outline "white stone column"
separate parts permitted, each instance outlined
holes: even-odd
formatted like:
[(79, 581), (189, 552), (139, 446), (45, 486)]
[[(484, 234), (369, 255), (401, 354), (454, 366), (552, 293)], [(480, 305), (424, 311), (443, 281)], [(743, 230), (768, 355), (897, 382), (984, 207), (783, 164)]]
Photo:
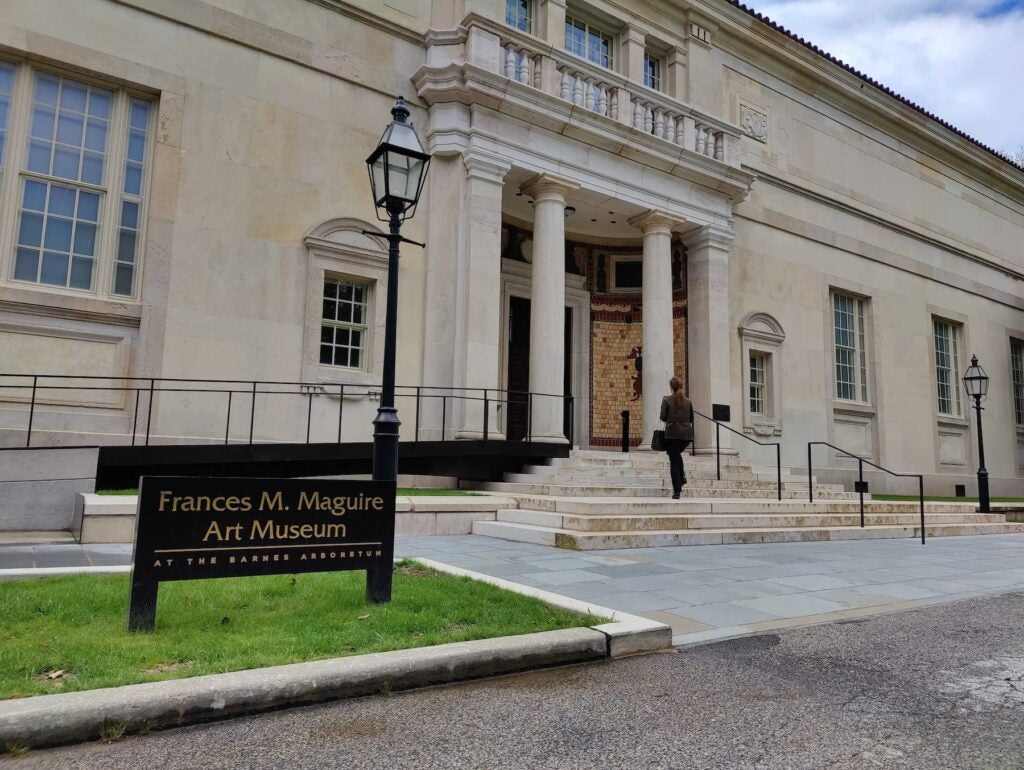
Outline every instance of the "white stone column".
[[(497, 159), (473, 153), (461, 155), (435, 155), (428, 178), (430, 194), (426, 259), (426, 298), (424, 314), (423, 388), (421, 401), (420, 438), (425, 440), (480, 439), (483, 435), (483, 389), (489, 389), (493, 398), (499, 385), (501, 332), (500, 323), (500, 276), (501, 196), (504, 176), (511, 167)], [(502, 438), (497, 421), (497, 403), (489, 403), (488, 438)], [(482, 400), (465, 400), (454, 397), (467, 394)], [(445, 404), (437, 397), (449, 393)]]
[(529, 180), (520, 189), (534, 200), (534, 221), (532, 268), (529, 389), (532, 394), (531, 435), (533, 441), (566, 442), (563, 430), (563, 404), (560, 396), (564, 390), (565, 237), (564, 219), (567, 194), (578, 189), (578, 185), (540, 173)]
[(640, 448), (649, 448), (653, 431), (660, 427), (660, 406), (663, 396), (668, 393), (668, 382), (676, 373), (674, 358), (671, 255), (671, 227), (678, 223), (666, 215), (656, 211), (651, 211), (630, 219), (629, 224), (640, 229), (643, 233), (642, 326), (643, 341), (642, 362), (643, 386), (642, 396), (643, 432)]
[[(708, 225), (684, 235), (687, 252), (687, 328), (689, 394), (695, 409), (711, 417), (712, 403), (731, 404), (730, 349), (733, 337), (729, 321), (729, 252), (733, 239), (732, 231)], [(695, 424), (694, 453), (713, 453), (715, 445), (715, 429), (709, 421), (697, 418)], [(729, 431), (721, 430), (721, 445), (734, 453)]]
[[(488, 399), (494, 398), (499, 384), (501, 335), (501, 220), (503, 178), (511, 166), (492, 157), (468, 151), (463, 157), (466, 173), (462, 225), (463, 245), (460, 251), (456, 315), (455, 382), (460, 394), (481, 400), (459, 400), (454, 404), (457, 423), (456, 439), (481, 439), (484, 434), (484, 390), (488, 390)], [(497, 423), (497, 403), (488, 401), (487, 434), (489, 439), (503, 439)], [(428, 294), (427, 303), (434, 301)]]

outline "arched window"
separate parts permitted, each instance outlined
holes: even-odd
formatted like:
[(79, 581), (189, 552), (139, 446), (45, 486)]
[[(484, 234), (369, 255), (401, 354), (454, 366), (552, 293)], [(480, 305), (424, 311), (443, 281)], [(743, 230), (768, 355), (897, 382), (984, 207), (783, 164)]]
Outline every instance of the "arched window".
[(744, 393), (743, 428), (745, 432), (763, 436), (781, 436), (782, 426), (781, 385), (780, 367), (781, 347), (786, 335), (778, 321), (768, 314), (758, 312), (749, 314), (738, 327), (741, 340)]
[[(306, 311), (303, 353), (304, 378), (309, 381), (361, 384), (372, 384), (380, 381), (383, 350), (375, 341), (383, 338), (387, 269), (387, 243), (378, 227), (357, 219), (340, 218), (330, 220), (312, 229), (304, 239), (307, 252)], [(381, 238), (369, 233), (380, 233)]]

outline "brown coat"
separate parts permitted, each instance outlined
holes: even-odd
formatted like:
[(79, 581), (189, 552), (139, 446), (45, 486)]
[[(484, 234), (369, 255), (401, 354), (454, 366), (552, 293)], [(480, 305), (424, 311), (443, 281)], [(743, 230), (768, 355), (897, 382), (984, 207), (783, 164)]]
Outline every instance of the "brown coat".
[(665, 440), (693, 440), (694, 436), (692, 404), (688, 398), (684, 398), (681, 406), (677, 405), (674, 396), (664, 396), (661, 406), (660, 419), (666, 423), (665, 432)]

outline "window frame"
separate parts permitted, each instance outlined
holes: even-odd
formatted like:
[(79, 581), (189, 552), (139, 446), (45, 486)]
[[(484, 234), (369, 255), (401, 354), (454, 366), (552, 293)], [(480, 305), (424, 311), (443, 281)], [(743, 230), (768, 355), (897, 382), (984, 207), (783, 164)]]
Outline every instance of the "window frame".
[[(783, 377), (781, 366), (783, 347), (786, 335), (779, 321), (766, 312), (750, 312), (739, 325), (741, 378), (743, 389), (742, 411), (743, 413), (743, 433), (765, 438), (782, 435), (783, 423), (783, 407), (781, 396)], [(763, 363), (763, 382), (761, 386), (763, 412), (752, 411), (751, 389), (759, 383), (752, 382), (751, 358), (757, 356)]]
[[(504, 18), (506, 26), (528, 34), (532, 34), (535, 15), (534, 0), (506, 0), (505, 5), (505, 16)], [(520, 5), (525, 6), (525, 26), (520, 26)], [(513, 12), (512, 4), (516, 6)], [(515, 22), (511, 24), (510, 19)]]
[[(344, 329), (361, 332), (362, 342), (358, 348), (360, 355), (360, 366), (354, 366), (323, 362), (318, 355), (319, 366), (347, 372), (368, 372), (370, 368), (372, 322), (374, 311), (375, 282), (371, 279), (331, 272), (325, 272), (322, 280), (320, 324), (321, 333), (324, 328)], [(363, 307), (363, 322), (359, 323), (328, 319), (323, 316), (322, 305), (326, 298), (326, 283), (333, 283), (339, 287), (344, 284), (362, 288), (365, 294), (365, 302), (360, 303)], [(323, 343), (322, 336), (318, 346), (318, 352), (322, 352)], [(331, 348), (343, 347), (332, 342)], [(353, 346), (343, 346), (352, 351)], [(336, 299), (336, 304), (341, 299)]]
[[(752, 349), (747, 353), (748, 375), (748, 385), (747, 389), (748, 411), (752, 417), (763, 418), (772, 418), (772, 406), (770, 396), (771, 353), (762, 350)], [(760, 402), (760, 409), (755, 407), (755, 401)], [(755, 360), (760, 362), (759, 368), (755, 366)], [(759, 373), (760, 379), (755, 378), (755, 372)]]
[(1024, 429), (1024, 340), (1010, 337), (1010, 381), (1015, 421), (1015, 427)]
[[(140, 304), (142, 280), (146, 259), (146, 244), (160, 106), (159, 95), (90, 74), (10, 56), (1, 56), (0, 61), (14, 68), (14, 80), (6, 130), (6, 149), (0, 181), (0, 285), (23, 290), (82, 297), (121, 304)], [(25, 179), (37, 179), (46, 184), (93, 192), (100, 196), (91, 288), (85, 289), (14, 278)], [(47, 75), (85, 86), (110, 90), (112, 95), (103, 177), (99, 185), (37, 173), (27, 169), (28, 145), (32, 122), (36, 75)], [(143, 173), (138, 199), (135, 257), (131, 295), (115, 293), (115, 274), (128, 146), (130, 105), (133, 100), (145, 101), (149, 109), (142, 165)]]
[[(609, 260), (608, 293), (613, 294), (637, 295), (642, 293), (642, 254), (632, 253), (626, 253), (620, 254), (608, 253)], [(623, 263), (636, 263), (640, 264), (641, 276), (641, 286), (620, 286), (617, 280), (618, 270), (618, 265)]]
[[(649, 50), (645, 50), (644, 55), (644, 86), (651, 89), (659, 92), (663, 92), (664, 77), (664, 59)], [(653, 66), (654, 72), (653, 77), (649, 72), (649, 65)]]
[[(598, 25), (593, 24), (588, 18), (567, 12), (565, 16), (565, 27), (564, 48), (567, 52), (580, 58), (595, 66), (601, 67), (613, 71), (616, 63), (615, 51), (616, 39), (615, 34)], [(591, 34), (603, 39), (607, 46), (607, 63), (596, 61), (590, 57), (590, 42)], [(570, 45), (570, 39), (569, 32), (570, 28), (580, 28), (576, 25), (582, 26), (584, 37), (584, 52), (580, 53), (574, 50)]]
[[(831, 359), (832, 389), (833, 400), (838, 403), (868, 406), (872, 404), (873, 390), (871, 386), (870, 349), (870, 298), (836, 287), (831, 287), (829, 292), (830, 334), (832, 353)], [(837, 333), (840, 329), (837, 323), (837, 303), (840, 299), (850, 301), (853, 306), (853, 312), (849, 313), (853, 320), (852, 329), (842, 329), (843, 332), (852, 332), (854, 346), (838, 344)], [(840, 379), (840, 366), (852, 368), (853, 382)], [(853, 350), (852, 363), (840, 362), (840, 350)], [(840, 390), (841, 386), (850, 386), (853, 390), (853, 398), (845, 397)]]
[[(935, 387), (936, 407), (939, 419), (965, 420), (963, 401), (960, 391), (960, 350), (964, 341), (964, 324), (941, 316), (932, 316), (933, 380)], [(947, 351), (940, 351), (938, 330), (940, 325), (947, 326), (950, 332)], [(949, 381), (945, 383), (940, 381), (940, 372), (939, 357), (944, 354), (950, 357), (949, 365), (940, 368), (949, 374)], [(954, 411), (943, 411), (943, 398), (941, 388), (944, 384), (948, 388), (951, 394), (945, 398), (955, 407)]]

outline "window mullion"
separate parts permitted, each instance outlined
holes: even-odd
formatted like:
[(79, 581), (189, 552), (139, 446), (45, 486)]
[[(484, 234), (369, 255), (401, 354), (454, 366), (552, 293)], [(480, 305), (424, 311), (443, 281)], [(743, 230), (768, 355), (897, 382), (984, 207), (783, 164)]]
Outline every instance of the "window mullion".
[(116, 93), (111, 115), (106, 174), (107, 185), (101, 204), (100, 231), (96, 264), (97, 278), (95, 289), (97, 295), (105, 298), (113, 296), (113, 273), (117, 243), (121, 195), (124, 173), (124, 158), (126, 153), (128, 110), (129, 96), (122, 90)]

